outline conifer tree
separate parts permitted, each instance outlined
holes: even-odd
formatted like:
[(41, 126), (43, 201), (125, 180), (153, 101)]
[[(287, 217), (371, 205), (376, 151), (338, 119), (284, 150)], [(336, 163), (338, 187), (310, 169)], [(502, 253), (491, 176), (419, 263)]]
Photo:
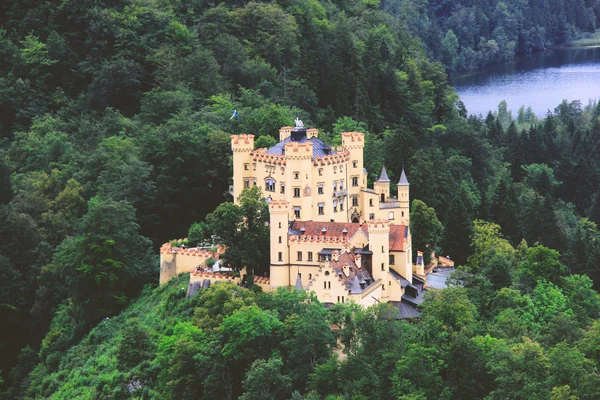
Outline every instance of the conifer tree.
[(471, 205), (468, 189), (463, 185), (458, 190), (455, 196), (451, 202), (447, 211), (446, 226), (442, 243), (442, 247), (444, 252), (451, 255), (458, 265), (465, 263), (470, 253), (470, 237), (472, 232), (473, 210), (470, 209)]

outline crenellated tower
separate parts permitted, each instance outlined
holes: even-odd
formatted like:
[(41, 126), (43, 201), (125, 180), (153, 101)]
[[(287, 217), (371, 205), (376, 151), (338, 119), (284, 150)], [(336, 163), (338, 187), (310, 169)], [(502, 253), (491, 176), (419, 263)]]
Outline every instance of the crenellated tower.
[(273, 200), (269, 203), (270, 223), (270, 241), (271, 245), (270, 254), (270, 271), (271, 287), (291, 286), (289, 265), (290, 261), (288, 237), (289, 215), (289, 203), (284, 200)]
[(375, 280), (382, 279), (387, 279), (389, 270), (389, 234), (390, 232), (389, 221), (385, 220), (375, 220), (368, 223), (369, 248), (372, 253), (372, 275)]
[(244, 188), (245, 183), (250, 186), (250, 181), (254, 185), (254, 181), (251, 152), (254, 150), (254, 135), (248, 134), (249, 135), (243, 134), (239, 135), (231, 135), (231, 146), (233, 153), (233, 187), (232, 194), (234, 198), (234, 203), (238, 205), (238, 198)]

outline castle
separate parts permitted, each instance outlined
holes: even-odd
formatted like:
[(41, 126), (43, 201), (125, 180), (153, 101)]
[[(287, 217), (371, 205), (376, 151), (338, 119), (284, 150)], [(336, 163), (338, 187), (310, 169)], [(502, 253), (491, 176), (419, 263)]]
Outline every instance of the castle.
[[(397, 187), (397, 197), (392, 196), (390, 189), (391, 182), (384, 166), (372, 189), (367, 187), (367, 172), (363, 166), (364, 134), (359, 132), (343, 132), (341, 146), (333, 148), (319, 139), (317, 129), (306, 129), (298, 119), (295, 127), (282, 127), (279, 132), (279, 142), (270, 148), (254, 149), (254, 135), (231, 135), (231, 145), (233, 153), (233, 184), (230, 190), (236, 203), (243, 189), (260, 186), (269, 204), (270, 220), (270, 278), (259, 278), (258, 283), (265, 291), (287, 286), (312, 292), (325, 304), (353, 302), (365, 306), (385, 302), (398, 305), (400, 317), (415, 317), (418, 313), (415, 308), (421, 302), (425, 283), (423, 258), (420, 252), (414, 264), (412, 258), (409, 210), (409, 183), (403, 169)], [(205, 286), (218, 280), (233, 279), (228, 273), (221, 276), (193, 271), (194, 249), (174, 249), (166, 244), (161, 250), (161, 283), (167, 280), (175, 273), (192, 270), (191, 281)], [(185, 257), (185, 266), (180, 268), (177, 259), (179, 253)]]

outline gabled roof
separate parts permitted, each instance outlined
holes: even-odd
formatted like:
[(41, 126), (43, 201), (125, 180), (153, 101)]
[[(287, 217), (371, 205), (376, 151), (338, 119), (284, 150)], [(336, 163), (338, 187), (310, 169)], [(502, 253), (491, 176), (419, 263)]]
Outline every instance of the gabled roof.
[(383, 166), (382, 169), (380, 176), (377, 182), (390, 182), (390, 180), (387, 173), (385, 166)]
[(409, 186), (409, 183), (406, 176), (404, 168), (403, 167), (400, 179), (398, 183), (399, 186)]

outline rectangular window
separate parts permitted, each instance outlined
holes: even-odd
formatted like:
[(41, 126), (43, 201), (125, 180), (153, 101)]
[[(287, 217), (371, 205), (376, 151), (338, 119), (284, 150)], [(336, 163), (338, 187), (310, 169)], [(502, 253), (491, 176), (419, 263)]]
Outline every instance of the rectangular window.
[(252, 164), (253, 170), (254, 171), (256, 171), (256, 163), (254, 163)]
[(356, 161), (354, 161), (352, 162), (353, 168), (357, 168), (358, 166), (358, 162)]
[(333, 203), (333, 211), (334, 213), (337, 212), (337, 205), (338, 203), (336, 199)]
[(328, 289), (332, 288), (331, 287), (331, 281), (328, 281)]
[(327, 282), (324, 282), (324, 289), (327, 289)]
[(282, 242), (282, 236), (279, 236), (278, 238), (279, 240), (280, 245)]
[(245, 163), (247, 164), (244, 164), (244, 170), (247, 171), (249, 170), (249, 164)]
[(299, 172), (294, 172), (293, 175), (294, 175), (294, 179), (299, 179)]
[[(307, 255), (307, 261), (313, 261), (313, 254), (312, 252), (308, 252)], [(311, 277), (310, 273), (309, 276), (310, 277)]]
[(393, 255), (389, 255), (389, 264), (391, 265), (395, 265), (395, 256)]
[(344, 211), (344, 201), (345, 200), (341, 199), (339, 204), (340, 210), (340, 211)]
[(300, 219), (300, 207), (296, 207), (294, 210), (295, 216), (296, 219)]
[(257, 186), (257, 181), (255, 178), (253, 181), (253, 186)]
[(250, 186), (250, 181), (246, 179), (245, 181), (244, 179), (244, 188), (249, 188)]
[(352, 205), (353, 207), (357, 207), (358, 205), (358, 196), (353, 196), (352, 199)]
[(318, 206), (318, 215), (324, 215), (324, 203), (319, 203)]
[(283, 254), (282, 252), (278, 252), (278, 261), (283, 261)]
[(302, 253), (303, 252), (299, 251), (297, 253), (297, 261), (302, 261)]
[(324, 184), (318, 184), (318, 194), (320, 195), (324, 194), (323, 185)]
[(383, 262), (381, 265), (381, 270), (384, 271), (385, 270), (385, 266)]
[(369, 206), (372, 207), (373, 205), (373, 199), (369, 199)]
[(344, 182), (342, 181), (340, 181), (339, 184), (339, 190), (343, 190), (343, 186)]
[(352, 186), (355, 187), (359, 186), (358, 181), (358, 177), (352, 177)]
[(294, 189), (294, 198), (299, 198), (300, 196), (300, 189), (301, 188), (297, 187), (295, 188)]
[(275, 181), (270, 179), (267, 179), (265, 182), (265, 190), (267, 191), (274, 192), (275, 190)]
[(280, 192), (281, 194), (285, 194), (285, 184), (283, 183), (281, 184), (281, 188)]
[(375, 214), (374, 213), (370, 213), (369, 215), (369, 219), (372, 220), (376, 219), (375, 218)]

